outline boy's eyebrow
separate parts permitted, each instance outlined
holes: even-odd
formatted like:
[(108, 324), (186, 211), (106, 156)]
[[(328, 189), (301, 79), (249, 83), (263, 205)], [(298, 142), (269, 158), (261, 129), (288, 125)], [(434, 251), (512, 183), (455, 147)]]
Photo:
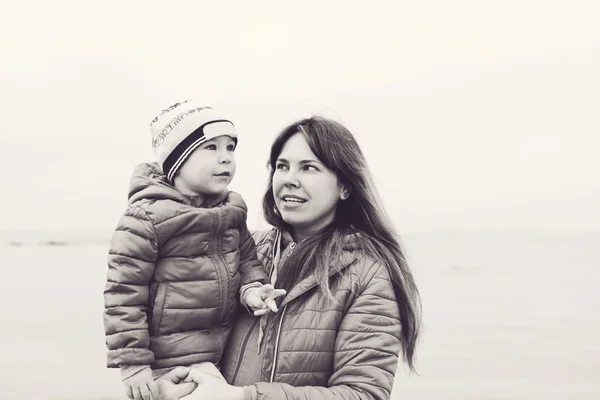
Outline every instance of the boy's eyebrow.
[[(202, 143), (215, 142), (216, 140), (216, 138), (210, 138), (212, 139), (208, 139)], [(235, 144), (234, 138), (233, 140), (230, 136), (228, 139), (228, 143), (233, 143)]]

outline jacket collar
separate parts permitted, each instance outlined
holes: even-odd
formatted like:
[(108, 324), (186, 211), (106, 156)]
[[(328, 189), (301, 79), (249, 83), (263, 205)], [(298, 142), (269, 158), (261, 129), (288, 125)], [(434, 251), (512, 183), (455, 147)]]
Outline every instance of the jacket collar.
[(152, 200), (159, 200), (168, 199), (180, 203), (190, 205), (197, 207), (208, 208), (214, 207), (226, 201), (228, 197), (228, 190), (212, 196), (187, 196), (175, 189), (167, 180), (157, 163), (140, 163), (134, 170), (130, 179), (129, 196), (129, 204), (145, 199)]
[[(291, 236), (288, 232), (274, 228), (275, 234), (272, 243), (272, 260), (274, 263), (280, 261), (284, 257), (288, 255), (293, 251), (290, 247), (295, 244)], [(346, 240), (347, 246), (338, 264), (338, 268), (332, 268), (329, 273), (329, 278), (338, 273), (346, 269), (357, 261), (357, 257), (354, 251), (358, 234), (348, 235)], [(301, 281), (291, 289), (284, 298), (279, 308), (281, 309), (286, 305), (318, 285), (317, 279), (313, 274)]]
[[(319, 285), (317, 279), (313, 274), (301, 281), (295, 286), (292, 289), (285, 297), (280, 307), (281, 308), (310, 290)], [(344, 253), (340, 262), (340, 268), (332, 268), (329, 273), (329, 278), (336, 274), (341, 272), (356, 262), (357, 260), (356, 256), (350, 253)]]
[(216, 206), (222, 203), (227, 199), (228, 194), (227, 190), (223, 192), (212, 196), (205, 196), (201, 195), (195, 196), (190, 196), (184, 195), (188, 200), (190, 205), (201, 208), (211, 208)]

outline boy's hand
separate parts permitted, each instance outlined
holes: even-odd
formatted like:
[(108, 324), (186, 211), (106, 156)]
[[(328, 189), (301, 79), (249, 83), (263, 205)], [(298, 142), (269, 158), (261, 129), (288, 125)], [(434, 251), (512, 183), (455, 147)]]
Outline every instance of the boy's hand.
[(254, 316), (261, 316), (265, 314), (270, 310), (274, 312), (278, 311), (275, 299), (286, 294), (286, 291), (282, 289), (275, 289), (270, 283), (259, 287), (249, 289), (246, 295), (245, 301), (248, 307), (250, 307), (254, 312)]
[(152, 376), (152, 370), (149, 368), (145, 368), (127, 379), (123, 380), (127, 396), (132, 400), (159, 400), (159, 395), (157, 385)]

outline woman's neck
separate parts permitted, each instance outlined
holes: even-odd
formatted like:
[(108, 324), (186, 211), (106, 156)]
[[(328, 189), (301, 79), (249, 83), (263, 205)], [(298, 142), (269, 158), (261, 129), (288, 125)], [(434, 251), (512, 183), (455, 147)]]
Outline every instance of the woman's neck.
[(332, 216), (326, 219), (322, 219), (318, 224), (313, 223), (309, 225), (303, 226), (291, 226), (291, 234), (295, 242), (298, 243), (308, 237), (312, 235), (316, 232), (320, 231), (331, 225), (334, 221), (334, 217)]
[(292, 229), (291, 235), (294, 242), (298, 243), (300, 242), (304, 239), (312, 234), (312, 232), (308, 231), (304, 231), (296, 229)]
[(316, 229), (314, 228), (305, 229), (296, 227), (292, 227), (290, 234), (295, 242), (298, 243), (310, 236), (321, 230), (325, 228), (325, 226)]

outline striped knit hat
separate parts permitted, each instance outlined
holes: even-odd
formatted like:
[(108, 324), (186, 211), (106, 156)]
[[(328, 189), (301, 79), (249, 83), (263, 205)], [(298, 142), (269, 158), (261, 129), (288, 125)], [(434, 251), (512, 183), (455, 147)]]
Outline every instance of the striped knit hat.
[(237, 132), (232, 122), (222, 116), (214, 108), (191, 101), (185, 101), (180, 103), (176, 103), (167, 108), (154, 118), (150, 124), (150, 129), (152, 136), (152, 145), (158, 162), (169, 182), (172, 182), (177, 172), (191, 153), (199, 146), (206, 141), (222, 135), (231, 136), (237, 144)]

